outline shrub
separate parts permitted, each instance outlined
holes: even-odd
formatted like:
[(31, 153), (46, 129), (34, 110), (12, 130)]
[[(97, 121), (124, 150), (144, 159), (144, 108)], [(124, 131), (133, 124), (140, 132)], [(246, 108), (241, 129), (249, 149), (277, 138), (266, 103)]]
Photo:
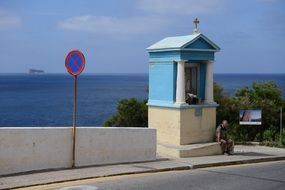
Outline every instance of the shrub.
[[(233, 139), (237, 141), (255, 141), (253, 140), (276, 142), (279, 131), (279, 121), (280, 107), (285, 105), (281, 93), (281, 89), (272, 81), (267, 82), (253, 83), (252, 86), (239, 89), (234, 96), (231, 97), (226, 95), (221, 87), (216, 84), (214, 87), (214, 94), (216, 102), (221, 105), (217, 109), (217, 122), (221, 122), (223, 119), (227, 119), (230, 123), (231, 127), (229, 132)], [(262, 109), (262, 126), (249, 126), (239, 125), (239, 109)]]
[(146, 101), (147, 100), (139, 101), (134, 98), (130, 98), (132, 99), (124, 99), (119, 101), (117, 107), (117, 113), (109, 118), (104, 124), (104, 126), (123, 127), (147, 127), (148, 121), (148, 115)]

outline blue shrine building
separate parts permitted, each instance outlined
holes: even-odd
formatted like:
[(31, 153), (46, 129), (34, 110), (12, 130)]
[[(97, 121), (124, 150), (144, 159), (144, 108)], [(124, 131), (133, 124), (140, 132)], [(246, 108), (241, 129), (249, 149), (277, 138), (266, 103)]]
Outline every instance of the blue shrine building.
[[(213, 68), (215, 57), (215, 53), (221, 49), (218, 46), (203, 34), (198, 32), (198, 19), (194, 19), (195, 28), (192, 35), (168, 37), (161, 40), (147, 48), (149, 55), (149, 96), (148, 101), (149, 123), (149, 127), (157, 129), (158, 152), (162, 154), (167, 154), (171, 156), (182, 157), (193, 156), (193, 144), (202, 143), (208, 143), (213, 142), (215, 133), (216, 119), (216, 108), (218, 105), (214, 102), (213, 95)], [(200, 151), (199, 155), (204, 154)], [(211, 150), (214, 155), (215, 151)]]

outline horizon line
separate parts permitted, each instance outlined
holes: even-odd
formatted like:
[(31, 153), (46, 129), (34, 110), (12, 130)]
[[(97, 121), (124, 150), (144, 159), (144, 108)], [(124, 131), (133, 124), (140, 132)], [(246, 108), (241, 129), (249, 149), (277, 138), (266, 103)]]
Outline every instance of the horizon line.
[[(94, 73), (89, 72), (87, 73), (83, 73), (79, 75), (94, 74), (100, 74), (100, 75), (104, 74), (108, 75), (113, 74), (131, 74), (150, 74), (147, 72), (110, 72)], [(38, 74), (31, 74), (27, 72), (0, 72), (0, 74), (19, 74), (36, 75), (53, 74), (70, 74), (66, 72), (46, 72)], [(275, 73), (271, 72), (265, 73), (258, 72), (254, 73), (242, 73), (226, 72), (215, 72), (212, 74), (234, 74), (232, 75), (239, 74), (243, 74), (247, 75), (254, 74), (285, 74), (285, 73)]]

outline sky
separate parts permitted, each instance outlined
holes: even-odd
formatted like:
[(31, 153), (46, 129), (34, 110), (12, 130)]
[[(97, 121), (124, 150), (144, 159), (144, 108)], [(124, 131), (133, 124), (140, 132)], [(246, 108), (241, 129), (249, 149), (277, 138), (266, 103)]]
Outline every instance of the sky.
[(66, 73), (64, 61), (68, 52), (73, 49), (79, 49), (84, 53), (86, 60), (85, 73), (148, 73), (148, 55), (146, 48), (152, 44), (168, 36), (191, 35), (194, 29), (193, 21), (196, 16), (200, 19), (199, 31), (208, 37), (222, 49), (217, 53), (214, 69), (215, 73), (285, 73), (285, 0), (156, 0), (16, 0), (0, 0), (0, 73), (27, 73), (30, 68), (44, 70), (48, 73)]

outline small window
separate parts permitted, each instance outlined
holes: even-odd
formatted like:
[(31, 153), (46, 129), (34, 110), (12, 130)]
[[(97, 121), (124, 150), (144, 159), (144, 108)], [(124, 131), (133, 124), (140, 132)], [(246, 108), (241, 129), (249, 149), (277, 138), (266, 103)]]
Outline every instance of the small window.
[(198, 65), (196, 64), (191, 64), (187, 63), (185, 69), (185, 92), (186, 102), (189, 104), (196, 104), (200, 103), (198, 101)]
[(197, 66), (193, 66), (195, 67), (186, 67), (185, 72), (185, 76), (186, 84), (185, 82), (186, 88), (185, 86), (186, 92), (186, 93), (190, 93), (196, 95), (198, 95), (197, 90), (198, 90), (197, 87), (198, 86), (197, 82), (198, 82), (197, 80), (198, 70)]

